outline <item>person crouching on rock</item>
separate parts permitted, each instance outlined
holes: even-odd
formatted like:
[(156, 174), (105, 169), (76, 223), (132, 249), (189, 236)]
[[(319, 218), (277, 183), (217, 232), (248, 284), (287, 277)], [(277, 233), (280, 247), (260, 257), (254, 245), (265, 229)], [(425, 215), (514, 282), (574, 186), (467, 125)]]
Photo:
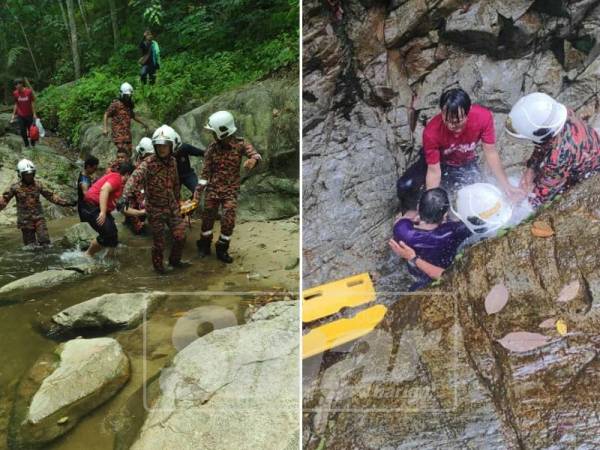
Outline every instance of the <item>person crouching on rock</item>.
[(450, 192), (481, 180), (482, 175), (479, 169), (477, 147), (481, 141), (486, 161), (491, 170), (507, 197), (514, 201), (520, 200), (524, 195), (523, 191), (509, 183), (495, 145), (495, 134), (493, 116), (491, 111), (479, 105), (471, 105), (471, 99), (465, 91), (459, 88), (454, 88), (443, 92), (440, 98), (439, 105), (441, 112), (433, 117), (427, 124), (423, 132), (423, 150), (418, 161), (407, 169), (397, 182), (397, 194), (401, 203), (402, 210), (411, 214), (416, 214), (417, 201), (421, 190), (441, 187)]
[(110, 172), (99, 179), (89, 188), (84, 197), (84, 205), (82, 209), (82, 218), (100, 235), (91, 242), (86, 254), (87, 256), (92, 257), (101, 250), (106, 247), (112, 249), (118, 246), (118, 233), (114, 218), (111, 213), (116, 207), (117, 203), (123, 192), (123, 186), (134, 169), (131, 163), (127, 162), (120, 165), (118, 172)]
[(415, 291), (428, 285), (432, 280), (440, 278), (446, 268), (450, 266), (456, 255), (458, 249), (462, 242), (471, 235), (470, 230), (461, 222), (446, 221), (450, 204), (447, 192), (439, 187), (424, 192), (419, 201), (417, 217), (402, 217), (395, 223), (393, 232), (394, 237), (389, 241), (389, 245), (393, 252), (408, 262), (409, 272), (418, 279), (408, 290)]
[(226, 111), (220, 111), (211, 115), (205, 128), (212, 132), (214, 139), (205, 152), (201, 178), (194, 194), (194, 199), (198, 200), (201, 193), (206, 189), (204, 210), (202, 216), (201, 238), (196, 242), (201, 256), (210, 255), (213, 227), (220, 205), (222, 209), (220, 237), (215, 246), (217, 258), (226, 263), (232, 263), (233, 259), (228, 253), (231, 238), (235, 224), (236, 205), (241, 182), (240, 169), (243, 155), (249, 158), (244, 164), (245, 169), (252, 170), (261, 159), (261, 155), (245, 140), (234, 135), (237, 129), (232, 114)]
[[(144, 232), (144, 228), (146, 217), (145, 215), (130, 215), (129, 212), (131, 209), (138, 210), (145, 210), (145, 198), (143, 189), (140, 189), (133, 194), (131, 201), (123, 211), (126, 217), (125, 224), (130, 227), (131, 231), (135, 234), (141, 234)], [(150, 156), (155, 154), (154, 147), (151, 139), (147, 137), (143, 137), (135, 148), (136, 160), (136, 169), (140, 166), (143, 160)]]
[(131, 121), (134, 120), (141, 124), (148, 131), (148, 126), (136, 116), (134, 111), (133, 88), (129, 83), (125, 82), (120, 87), (120, 93), (119, 98), (114, 100), (107, 109), (103, 118), (103, 134), (108, 136), (108, 118), (111, 117), (112, 140), (118, 150), (125, 150), (130, 157), (132, 149)]
[(180, 194), (180, 187), (177, 166), (173, 153), (175, 142), (175, 131), (167, 125), (163, 125), (154, 132), (152, 139), (155, 153), (145, 158), (135, 170), (125, 187), (124, 195), (128, 203), (134, 203), (136, 193), (143, 190), (145, 197), (144, 201), (149, 224), (153, 235), (152, 262), (155, 271), (161, 274), (167, 273), (163, 264), (163, 254), (165, 247), (165, 241), (164, 230), (165, 226), (171, 231), (172, 245), (168, 263), (173, 267), (185, 267), (190, 264), (181, 260), (185, 242), (185, 224), (181, 215), (179, 206)]
[(49, 201), (60, 206), (76, 206), (77, 202), (71, 202), (63, 199), (48, 189), (41, 183), (35, 180), (36, 169), (33, 163), (26, 159), (21, 159), (17, 165), (17, 171), (20, 181), (11, 185), (9, 189), (0, 196), (0, 211), (4, 209), (13, 197), (16, 197), (17, 211), (17, 226), (21, 230), (24, 245), (33, 245), (31, 244), (50, 245), (50, 239), (40, 199), (40, 194)]
[(512, 108), (507, 119), (505, 130), (511, 136), (532, 141), (535, 145), (533, 152), (526, 164), (527, 168), (520, 182), (520, 186), (529, 196), (530, 203), (535, 207), (539, 206), (600, 170), (600, 136), (596, 130), (577, 116), (569, 109), (546, 94), (540, 93), (532, 93), (521, 98)]

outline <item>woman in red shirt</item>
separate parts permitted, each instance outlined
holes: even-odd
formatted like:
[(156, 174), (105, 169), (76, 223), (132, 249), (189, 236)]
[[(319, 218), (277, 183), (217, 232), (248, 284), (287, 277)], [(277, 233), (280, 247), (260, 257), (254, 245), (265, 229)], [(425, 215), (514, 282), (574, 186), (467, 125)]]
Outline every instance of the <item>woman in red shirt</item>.
[(34, 107), (35, 98), (32, 89), (24, 86), (23, 79), (18, 78), (14, 81), (15, 87), (13, 95), (15, 101), (11, 121), (13, 123), (16, 117), (19, 125), (20, 131), (25, 147), (34, 146), (35, 146), (35, 141), (29, 141), (28, 134), (29, 128), (37, 117), (35, 111), (35, 105)]
[(495, 134), (493, 116), (490, 110), (476, 104), (472, 105), (468, 94), (459, 87), (442, 92), (439, 105), (441, 112), (432, 118), (427, 124), (423, 133), (423, 151), (419, 160), (408, 169), (397, 182), (397, 191), (404, 211), (415, 212), (421, 190), (441, 187), (449, 192), (481, 180), (482, 176), (479, 167), (479, 157), (477, 153), (477, 147), (481, 141), (486, 161), (501, 188), (511, 200), (519, 200), (525, 196), (525, 192), (509, 183), (495, 145)]
[(97, 253), (104, 247), (115, 248), (118, 244), (118, 233), (116, 225), (111, 213), (117, 207), (117, 202), (121, 196), (123, 191), (123, 187), (129, 176), (134, 171), (134, 167), (131, 163), (127, 162), (120, 165), (117, 172), (112, 172), (108, 173), (92, 184), (85, 194), (83, 205), (81, 212), (81, 218), (100, 234), (92, 241), (86, 253), (89, 257), (93, 257)]

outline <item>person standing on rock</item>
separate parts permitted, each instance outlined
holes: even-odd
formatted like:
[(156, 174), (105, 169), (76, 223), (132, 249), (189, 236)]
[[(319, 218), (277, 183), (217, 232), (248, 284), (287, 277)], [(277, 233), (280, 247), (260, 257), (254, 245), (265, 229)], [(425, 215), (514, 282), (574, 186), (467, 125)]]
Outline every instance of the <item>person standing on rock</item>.
[(561, 193), (600, 170), (600, 137), (597, 131), (578, 117), (569, 109), (546, 94), (540, 93), (532, 93), (521, 98), (512, 108), (507, 119), (505, 129), (511, 136), (532, 141), (535, 145), (534, 151), (526, 163), (527, 168), (520, 181), (520, 186), (529, 196), (530, 203), (535, 207), (553, 199), (557, 195)]
[(482, 176), (478, 163), (477, 145), (481, 142), (487, 164), (503, 190), (512, 201), (516, 201), (525, 195), (521, 188), (513, 187), (508, 181), (495, 145), (494, 121), (491, 111), (479, 105), (472, 105), (469, 95), (459, 87), (442, 92), (439, 103), (441, 112), (432, 118), (427, 124), (423, 133), (423, 151), (418, 161), (406, 170), (397, 183), (397, 192), (403, 210), (415, 215), (420, 191), (441, 187), (450, 192), (464, 186), (481, 180)]
[(394, 236), (388, 243), (394, 253), (408, 262), (409, 271), (417, 280), (408, 290), (413, 291), (423, 288), (436, 279), (441, 277), (445, 269), (451, 265), (459, 247), (471, 234), (470, 230), (461, 222), (446, 221), (450, 204), (447, 192), (439, 187), (424, 192), (420, 199), (418, 207), (418, 217), (402, 217), (395, 223), (393, 232)]
[(160, 49), (158, 43), (153, 38), (152, 31), (146, 30), (143, 38), (139, 45), (142, 55), (139, 61), (142, 67), (140, 73), (141, 82), (144, 86), (147, 82), (148, 77), (151, 85), (155, 84), (156, 78), (156, 73), (160, 67)]
[[(128, 215), (127, 212), (131, 208), (138, 210), (145, 210), (145, 199), (144, 190), (140, 189), (133, 194), (131, 202), (128, 205), (123, 211), (126, 216), (125, 220), (125, 224), (129, 226), (131, 230), (134, 234), (142, 234), (144, 231), (144, 227), (146, 219), (145, 215), (141, 216), (135, 215)], [(143, 137), (135, 148), (137, 158), (136, 159), (136, 169), (140, 166), (143, 160), (150, 156), (155, 154), (154, 147), (151, 139), (147, 137)]]
[(116, 155), (116, 159), (110, 163), (108, 167), (106, 168), (105, 173), (106, 174), (112, 171), (117, 172), (119, 167), (122, 163), (129, 162), (131, 161), (130, 154), (124, 149), (122, 148), (117, 150)]
[(84, 200), (85, 195), (90, 187), (93, 183), (93, 176), (97, 169), (99, 164), (99, 160), (94, 156), (89, 156), (84, 163), (84, 169), (80, 174), (77, 181), (78, 198), (78, 202), (77, 204), (80, 221), (83, 222), (85, 221), (82, 215), (82, 211)]
[(95, 182), (87, 191), (84, 197), (84, 204), (82, 210), (82, 217), (93, 229), (99, 233), (98, 237), (92, 240), (86, 254), (89, 257), (94, 257), (98, 252), (104, 248), (115, 248), (118, 244), (118, 233), (114, 218), (111, 213), (116, 207), (117, 203), (123, 192), (123, 187), (129, 176), (133, 171), (133, 165), (129, 162), (124, 162), (119, 168), (118, 172), (111, 172), (105, 175)]
[(189, 191), (193, 194), (198, 184), (198, 178), (196, 173), (193, 169), (190, 162), (190, 156), (204, 156), (205, 151), (188, 143), (183, 143), (178, 133), (176, 137), (177, 140), (175, 152), (175, 157), (177, 161), (177, 167), (180, 180), (180, 184), (187, 187)]
[(63, 199), (53, 192), (48, 189), (41, 183), (35, 180), (36, 169), (33, 163), (26, 159), (21, 159), (17, 165), (17, 170), (20, 181), (12, 185), (0, 198), (0, 211), (4, 209), (13, 197), (16, 197), (17, 209), (17, 227), (21, 229), (24, 246), (35, 244), (42, 245), (50, 245), (50, 239), (40, 200), (40, 195), (44, 196), (49, 202), (62, 206), (75, 206), (77, 202), (71, 202)]
[(21, 136), (25, 147), (35, 146), (35, 140), (30, 140), (28, 136), (29, 129), (37, 117), (35, 110), (35, 96), (31, 88), (25, 87), (24, 80), (19, 78), (14, 81), (15, 87), (13, 94), (15, 103), (12, 114), (11, 123), (17, 120), (19, 127)]
[(132, 144), (131, 121), (134, 120), (143, 126), (147, 130), (149, 129), (148, 125), (138, 118), (136, 116), (134, 111), (133, 88), (129, 83), (125, 82), (120, 87), (120, 94), (118, 99), (115, 99), (107, 109), (103, 118), (103, 134), (108, 136), (108, 118), (111, 117), (111, 124), (112, 140), (118, 150), (125, 150), (130, 157), (132, 150)]
[(206, 151), (200, 179), (193, 198), (198, 200), (202, 192), (206, 189), (204, 210), (202, 214), (201, 238), (196, 242), (201, 256), (209, 256), (211, 251), (212, 231), (219, 207), (222, 207), (221, 225), (220, 236), (215, 246), (216, 255), (218, 259), (226, 263), (232, 263), (233, 259), (228, 253), (231, 238), (235, 224), (235, 217), (237, 206), (237, 199), (241, 183), (240, 168), (243, 156), (247, 157), (244, 167), (248, 170), (253, 169), (260, 160), (261, 156), (250, 143), (234, 135), (237, 129), (232, 114), (226, 111), (220, 111), (211, 115), (205, 128), (211, 131), (215, 141), (210, 144)]
[(180, 213), (180, 186), (176, 163), (173, 153), (176, 139), (174, 130), (167, 125), (163, 125), (154, 132), (152, 139), (155, 154), (146, 157), (132, 175), (125, 187), (124, 195), (127, 202), (131, 204), (135, 201), (136, 193), (143, 190), (145, 195), (145, 205), (149, 224), (153, 235), (152, 262), (155, 271), (161, 274), (167, 273), (163, 264), (163, 255), (165, 247), (164, 227), (167, 227), (170, 231), (172, 239), (172, 246), (169, 258), (169, 264), (176, 268), (186, 267), (190, 264), (181, 260), (185, 242), (185, 224)]

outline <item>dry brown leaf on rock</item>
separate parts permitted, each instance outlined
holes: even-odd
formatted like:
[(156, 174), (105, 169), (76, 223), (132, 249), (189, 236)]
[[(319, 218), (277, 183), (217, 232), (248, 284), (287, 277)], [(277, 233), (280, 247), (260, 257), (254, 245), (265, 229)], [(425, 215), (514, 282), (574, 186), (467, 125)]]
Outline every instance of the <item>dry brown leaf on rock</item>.
[(509, 298), (509, 293), (506, 287), (503, 283), (499, 283), (494, 286), (490, 291), (486, 297), (485, 302), (485, 307), (487, 314), (493, 314), (498, 312), (502, 310), (507, 303)]
[(516, 352), (526, 352), (537, 348), (544, 345), (548, 342), (549, 338), (541, 334), (521, 331), (519, 332), (512, 332), (497, 341), (508, 350)]
[(536, 221), (532, 224), (531, 231), (532, 235), (536, 237), (547, 238), (545, 237), (550, 237), (554, 235), (554, 231), (550, 225), (545, 222), (540, 221)]

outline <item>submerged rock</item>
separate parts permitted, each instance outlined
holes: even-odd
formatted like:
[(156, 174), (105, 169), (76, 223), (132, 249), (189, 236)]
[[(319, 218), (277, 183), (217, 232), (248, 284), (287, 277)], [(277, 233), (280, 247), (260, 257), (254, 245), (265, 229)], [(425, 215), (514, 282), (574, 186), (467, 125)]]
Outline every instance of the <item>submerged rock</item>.
[(0, 303), (21, 300), (26, 300), (22, 297), (28, 293), (51, 288), (68, 282), (72, 282), (85, 276), (81, 271), (69, 269), (54, 269), (44, 271), (19, 279), (7, 284), (0, 288)]
[(81, 329), (112, 329), (119, 328), (130, 329), (136, 327), (143, 319), (145, 314), (153, 310), (161, 300), (166, 298), (166, 293), (157, 292), (149, 293), (106, 294), (72, 306), (60, 312), (52, 317), (53, 326), (53, 333)]
[[(484, 241), (467, 250), (464, 257), (444, 276), (441, 287), (398, 298), (392, 301), (383, 323), (373, 332), (353, 345), (304, 361), (304, 442), (307, 449), (443, 448), (448, 449), (481, 448), (514, 449), (599, 448), (600, 444), (598, 406), (600, 402), (600, 392), (596, 387), (600, 380), (600, 254), (593, 244), (600, 239), (600, 177), (596, 176), (576, 187), (540, 215), (538, 219), (552, 224), (555, 234), (548, 239), (531, 236), (531, 223), (524, 223), (503, 236)], [(502, 309), (493, 314), (486, 312), (486, 299), (499, 283), (506, 288), (510, 297)], [(568, 331), (554, 329), (554, 320), (563, 320)], [(552, 326), (539, 328), (550, 321)]]
[(111, 338), (97, 338), (95, 339), (74, 339), (58, 346), (53, 354), (41, 357), (21, 382), (19, 386), (9, 429), (9, 443), (12, 448), (24, 448), (39, 447), (72, 429), (82, 417), (116, 394), (130, 376), (129, 361), (118, 342)]
[(298, 302), (274, 302), (259, 310), (248, 324), (214, 331), (198, 339), (183, 349), (155, 382), (160, 386), (160, 391), (151, 408), (132, 450), (147, 450), (171, 448), (182, 450), (204, 448), (217, 449), (295, 449), (299, 446), (298, 423), (298, 319)]

